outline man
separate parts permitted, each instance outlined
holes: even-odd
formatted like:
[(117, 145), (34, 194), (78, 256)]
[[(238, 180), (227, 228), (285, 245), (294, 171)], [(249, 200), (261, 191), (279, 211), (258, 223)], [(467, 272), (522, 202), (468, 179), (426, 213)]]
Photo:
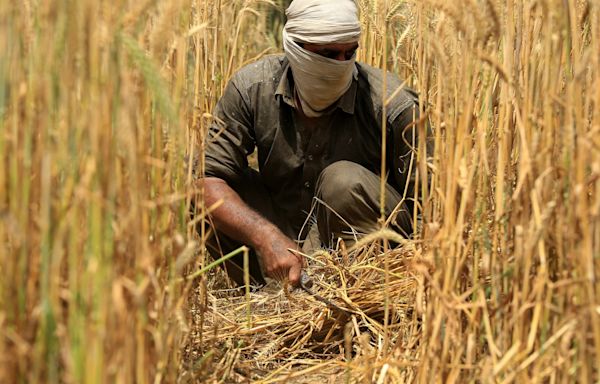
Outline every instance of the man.
[[(346, 238), (378, 230), (382, 128), (382, 119), (386, 118), (387, 140), (387, 177), (385, 211), (387, 215), (394, 213), (390, 226), (407, 236), (413, 231), (411, 219), (413, 205), (410, 199), (414, 192), (414, 166), (411, 161), (416, 147), (415, 135), (416, 95), (408, 90), (399, 90), (402, 82), (391, 74), (387, 75), (387, 106), (382, 106), (383, 72), (355, 61), (360, 32), (357, 8), (354, 0), (294, 0), (286, 12), (288, 19), (283, 32), (285, 55), (267, 57), (242, 69), (231, 79), (214, 111), (215, 123), (211, 125), (205, 156), (205, 174), (203, 178), (206, 205), (210, 205), (222, 199), (223, 203), (211, 215), (211, 224), (217, 235), (208, 245), (213, 258), (229, 252), (244, 244), (252, 248), (250, 270), (254, 282), (263, 283), (263, 275), (297, 284), (303, 267), (303, 259), (295, 251), (306, 235), (303, 225), (314, 210), (321, 241), (327, 244), (339, 237)], [(242, 257), (226, 262), (227, 274), (239, 284), (243, 284)], [(259, 172), (249, 168), (247, 157), (257, 148)]]

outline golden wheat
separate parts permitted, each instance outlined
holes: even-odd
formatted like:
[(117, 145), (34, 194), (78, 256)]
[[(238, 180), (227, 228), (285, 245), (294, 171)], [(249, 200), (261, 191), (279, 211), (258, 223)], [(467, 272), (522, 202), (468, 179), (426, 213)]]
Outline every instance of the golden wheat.
[[(319, 294), (352, 312), (344, 317), (309, 295), (275, 288), (248, 294), (227, 290), (221, 271), (209, 268), (203, 243), (209, 234), (204, 219), (211, 208), (202, 205), (202, 193), (193, 182), (191, 163), (198, 157), (200, 173), (209, 115), (230, 76), (241, 66), (267, 53), (277, 52), (284, 1), (236, 0), (110, 2), (50, 0), (0, 3), (0, 285), (0, 382), (230, 382), (256, 380), (267, 382), (323, 380), (357, 382), (597, 382), (600, 378), (600, 221), (600, 141), (600, 4), (584, 0), (471, 0), (441, 1), (359, 0), (364, 31), (358, 60), (396, 72), (419, 92), (421, 112), (431, 124), (434, 151), (426, 157), (422, 148), (414, 164), (421, 180), (431, 179), (417, 190), (424, 227), (417, 239), (388, 251), (389, 232), (376, 233), (354, 249), (309, 255)], [(197, 222), (189, 223), (193, 199)]]

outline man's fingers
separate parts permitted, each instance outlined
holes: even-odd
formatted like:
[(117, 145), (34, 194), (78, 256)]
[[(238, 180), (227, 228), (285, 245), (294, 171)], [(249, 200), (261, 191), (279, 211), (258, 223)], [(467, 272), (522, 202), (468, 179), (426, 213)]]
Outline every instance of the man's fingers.
[(283, 281), (286, 277), (286, 275), (285, 271), (279, 270), (272, 276), (277, 280), (279, 281)]
[(294, 255), (296, 258), (300, 263), (302, 267), (305, 267), (306, 265), (306, 259), (300, 254), (296, 252)]
[(297, 286), (299, 283), (302, 269), (302, 265), (303, 264), (299, 263), (292, 266), (289, 271), (288, 278), (290, 282), (293, 286)]

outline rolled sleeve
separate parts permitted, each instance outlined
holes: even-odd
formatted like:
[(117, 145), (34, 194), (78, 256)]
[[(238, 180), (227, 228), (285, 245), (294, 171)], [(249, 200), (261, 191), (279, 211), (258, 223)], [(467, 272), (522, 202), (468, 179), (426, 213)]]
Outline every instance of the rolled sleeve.
[(410, 106), (405, 108), (401, 113), (397, 114), (395, 119), (390, 123), (391, 129), (391, 162), (392, 172), (391, 182), (403, 195), (405, 186), (407, 186), (407, 197), (413, 197), (416, 168), (416, 149), (418, 148), (417, 139), (417, 128), (413, 122), (418, 119), (419, 112), (416, 102)]
[(221, 178), (231, 185), (238, 184), (240, 176), (248, 167), (247, 156), (253, 152), (255, 145), (251, 111), (246, 91), (237, 86), (235, 76), (228, 84), (213, 113), (214, 117), (208, 131), (205, 149), (205, 176)]
[[(395, 119), (390, 123), (391, 129), (391, 161), (392, 170), (391, 181), (396, 188), (400, 187), (399, 191), (402, 195), (406, 186), (406, 193), (407, 203), (410, 207), (414, 203), (412, 200), (414, 196), (418, 164), (417, 159), (417, 153), (419, 149), (419, 142), (423, 141), (425, 144), (424, 148), (426, 153), (418, 154), (427, 158), (431, 152), (430, 133), (429, 125), (426, 121), (425, 137), (419, 137), (419, 127), (417, 123), (420, 121), (419, 105), (415, 96), (411, 105), (405, 108), (399, 113), (395, 114)], [(426, 182), (429, 184), (429, 174)]]

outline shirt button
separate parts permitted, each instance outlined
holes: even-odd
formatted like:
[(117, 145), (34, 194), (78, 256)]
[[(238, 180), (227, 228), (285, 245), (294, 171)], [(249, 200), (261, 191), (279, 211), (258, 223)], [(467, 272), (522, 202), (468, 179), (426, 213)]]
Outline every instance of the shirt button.
[(310, 188), (310, 183), (311, 182), (307, 181), (304, 183), (304, 187), (306, 188)]
[(313, 160), (313, 155), (311, 154), (310, 153), (307, 157), (308, 160), (311, 161)]

